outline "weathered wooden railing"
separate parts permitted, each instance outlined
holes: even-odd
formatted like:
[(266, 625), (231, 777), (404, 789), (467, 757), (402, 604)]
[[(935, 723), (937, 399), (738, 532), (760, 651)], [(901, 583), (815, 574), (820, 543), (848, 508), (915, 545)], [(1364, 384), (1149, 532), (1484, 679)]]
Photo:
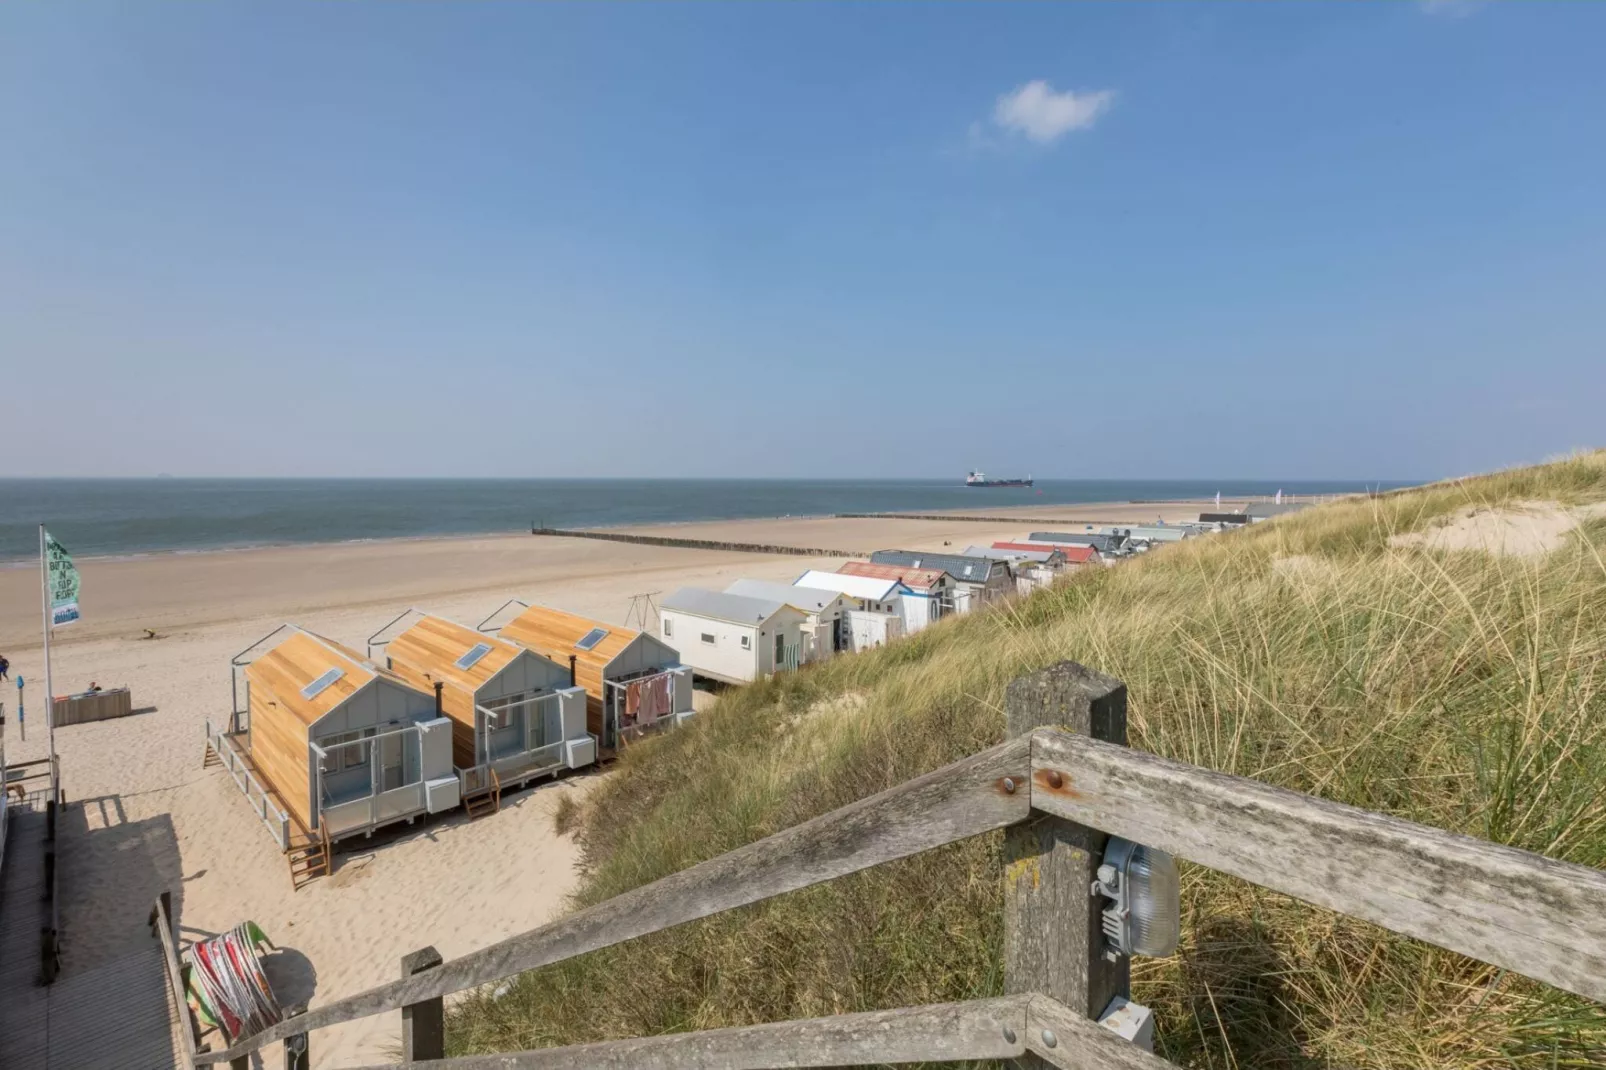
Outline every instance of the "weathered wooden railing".
[[(249, 1052), (290, 1037), (303, 1054), (308, 1031), (401, 1009), (405, 1067), (474, 1068), (639, 1067), (761, 1068), (1013, 1058), (1032, 1066), (1158, 1068), (1171, 1065), (1095, 1023), (1117, 996), (1127, 996), (1127, 959), (1108, 955), (1100, 922), (1103, 900), (1090, 891), (1108, 836), (1116, 835), (1596, 1000), (1606, 1001), (1606, 872), (1125, 749), (1126, 693), (1120, 682), (1068, 662), (1011, 683), (1007, 702), (1007, 742), (857, 803), (448, 963), (428, 948), (403, 960), (402, 979), (291, 1017), (227, 1051), (199, 1054), (196, 1063), (244, 1066)], [(1004, 980), (1003, 998), (530, 1051), (444, 1060), (441, 997), (998, 829), (1006, 829)]]

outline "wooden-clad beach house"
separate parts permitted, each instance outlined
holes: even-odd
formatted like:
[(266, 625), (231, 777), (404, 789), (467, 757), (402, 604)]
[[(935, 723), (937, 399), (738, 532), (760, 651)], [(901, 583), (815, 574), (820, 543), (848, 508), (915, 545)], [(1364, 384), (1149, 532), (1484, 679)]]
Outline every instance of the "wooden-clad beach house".
[(802, 662), (802, 630), (807, 614), (787, 602), (688, 587), (679, 589), (658, 603), (665, 638), (679, 642), (683, 660), (699, 675), (721, 683), (747, 683), (781, 671), (796, 669)]
[(309, 839), (335, 840), (394, 822), (457, 807), (460, 787), (452, 765), (452, 722), (440, 710), (436, 696), (367, 661), (359, 652), (294, 625), (285, 624), (233, 659), (236, 697), (234, 724), (224, 733), (208, 725), (208, 739), (286, 851)]
[[(622, 740), (666, 721), (672, 723), (692, 714), (692, 673), (675, 647), (651, 634), (550, 608), (512, 600), (479, 624), (481, 633), (492, 634), (569, 668), (571, 684), (585, 689), (587, 697), (587, 729), (598, 739), (602, 757), (616, 749)], [(520, 611), (503, 625), (492, 624), (514, 609)]]
[(453, 721), (453, 763), (459, 775), (462, 797), (472, 817), (498, 806), (500, 790), (523, 784), (534, 778), (594, 764), (597, 755), (595, 738), (586, 729), (586, 691), (571, 683), (569, 668), (519, 645), (481, 633), (455, 622), (413, 608), (389, 622), (368, 640), (369, 657), (421, 691), (440, 692), (442, 712)]

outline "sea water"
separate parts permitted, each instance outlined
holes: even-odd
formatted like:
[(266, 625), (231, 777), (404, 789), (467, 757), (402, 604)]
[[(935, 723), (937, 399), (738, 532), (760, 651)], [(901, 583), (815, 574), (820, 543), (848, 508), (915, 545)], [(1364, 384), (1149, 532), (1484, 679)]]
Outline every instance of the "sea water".
[[(711, 520), (893, 511), (940, 511), (1115, 501), (1223, 497), (1342, 493), (1380, 486), (1359, 481), (1039, 480), (1033, 488), (967, 488), (959, 480), (545, 479), (507, 480), (427, 479), (0, 479), (0, 561), (16, 563), (37, 555), (37, 525), (42, 523), (78, 557), (379, 539), (527, 531), (532, 525), (561, 528), (657, 524)], [(1133, 507), (1131, 520), (1154, 519), (1140, 506)]]

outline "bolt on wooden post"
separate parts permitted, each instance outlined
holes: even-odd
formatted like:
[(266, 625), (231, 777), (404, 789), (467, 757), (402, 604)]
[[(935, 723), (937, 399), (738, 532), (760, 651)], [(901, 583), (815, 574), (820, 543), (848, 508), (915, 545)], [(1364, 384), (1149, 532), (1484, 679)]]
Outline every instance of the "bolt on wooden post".
[[(444, 1009), (442, 996), (402, 1007), (403, 1063), (445, 1058)], [(432, 945), (411, 953), (401, 959), (401, 971), (404, 979), (440, 966), (444, 959)]]
[[(1129, 961), (1123, 956), (1112, 962), (1107, 956), (1101, 921), (1103, 900), (1091, 891), (1108, 836), (1098, 830), (1046, 814), (1007, 830), (1005, 849), (1004, 973), (1006, 994), (1037, 992), (1056, 999), (1077, 1013), (1096, 1020), (1115, 996), (1129, 996)], [(1014, 738), (1042, 727), (1057, 727), (1121, 745), (1126, 743), (1126, 687), (1118, 680), (1068, 660), (1011, 682), (1006, 695), (1007, 736)], [(1017, 1065), (1039, 1068), (1049, 1066), (1036, 1055), (1026, 1055)], [(1059, 790), (1061, 786), (1033, 782), (1032, 792)]]

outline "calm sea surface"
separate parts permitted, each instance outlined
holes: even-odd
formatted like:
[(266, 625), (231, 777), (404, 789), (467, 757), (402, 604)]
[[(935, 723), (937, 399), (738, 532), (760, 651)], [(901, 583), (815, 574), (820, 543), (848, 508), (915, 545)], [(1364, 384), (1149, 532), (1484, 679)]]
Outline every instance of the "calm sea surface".
[(952, 481), (618, 480), (213, 480), (191, 479), (113, 480), (0, 479), (0, 562), (35, 557), (41, 521), (78, 557), (527, 530), (532, 522), (554, 527), (589, 527), (838, 513), (951, 509), (1210, 496), (1219, 490), (1226, 496), (1347, 492), (1365, 489), (1361, 482), (1328, 482), (1040, 480), (1033, 489), (971, 489)]

